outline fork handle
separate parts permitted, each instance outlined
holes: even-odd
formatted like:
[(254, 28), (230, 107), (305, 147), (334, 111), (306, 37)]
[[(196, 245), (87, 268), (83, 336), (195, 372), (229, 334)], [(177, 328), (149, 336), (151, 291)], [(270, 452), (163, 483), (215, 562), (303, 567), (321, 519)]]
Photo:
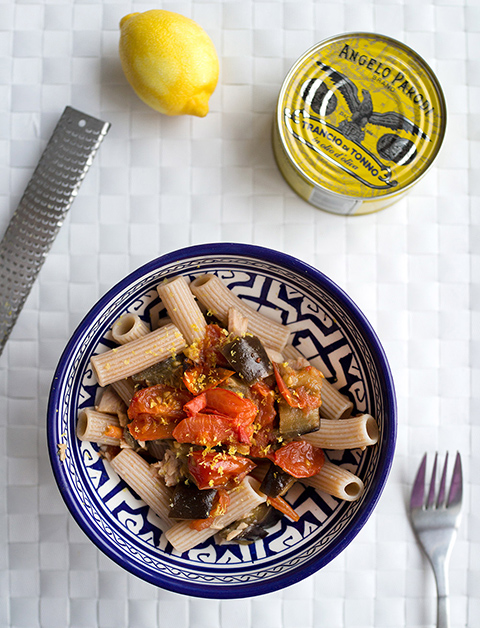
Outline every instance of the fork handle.
[(442, 595), (444, 596), (438, 596), (437, 605), (437, 628), (449, 628), (450, 624), (449, 601), (448, 596)]
[(437, 628), (449, 628), (450, 624), (449, 586), (448, 577), (448, 556), (444, 557), (446, 558), (434, 560), (432, 564), (434, 569), (437, 591)]

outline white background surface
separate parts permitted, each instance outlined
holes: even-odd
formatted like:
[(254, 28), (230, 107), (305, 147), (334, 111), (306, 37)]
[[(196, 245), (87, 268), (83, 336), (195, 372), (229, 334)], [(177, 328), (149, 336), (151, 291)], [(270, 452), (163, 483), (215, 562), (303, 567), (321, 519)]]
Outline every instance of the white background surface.
[[(480, 626), (480, 377), (480, 217), (480, 4), (479, 0), (291, 2), (273, 1), (114, 2), (30, 1), (0, 3), (0, 236), (4, 231), (58, 117), (67, 104), (113, 123), (27, 302), (0, 361), (0, 626), (8, 627), (249, 628), (376, 627), (433, 626), (435, 619), (435, 592), (432, 574), (414, 539), (406, 515), (407, 496), (423, 452), (462, 451), (465, 482), (464, 518), (451, 563), (452, 627)], [(236, 601), (201, 600), (156, 589), (121, 570), (92, 545), (67, 512), (51, 476), (45, 442), (45, 408), (54, 367), (73, 329), (94, 302), (125, 274), (153, 258), (186, 245), (213, 241), (238, 241), (271, 247), (295, 255), (326, 273), (356, 300), (376, 329), (391, 361), (399, 402), (399, 432), (397, 453), (390, 480), (374, 515), (347, 550), (317, 574), (292, 587), (266, 596)], [(431, 171), (404, 201), (378, 214), (346, 219), (319, 211), (299, 199), (281, 178), (271, 153), (270, 132), (277, 93), (290, 66), (310, 45), (337, 33), (364, 30), (390, 35), (416, 49), (436, 71), (446, 95), (450, 120), (444, 150)], [(134, 94), (123, 77), (117, 54), (119, 18), (128, 13), (153, 8), (172, 9), (197, 20), (212, 37), (220, 57), (221, 75), (207, 118), (167, 118), (147, 108)]]

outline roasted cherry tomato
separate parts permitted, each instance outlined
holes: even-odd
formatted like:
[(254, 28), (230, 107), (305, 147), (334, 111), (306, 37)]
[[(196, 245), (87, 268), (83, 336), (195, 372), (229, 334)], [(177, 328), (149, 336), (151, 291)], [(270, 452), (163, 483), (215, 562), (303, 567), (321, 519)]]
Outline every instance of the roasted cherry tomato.
[(185, 404), (183, 408), (186, 413), (190, 416), (194, 416), (199, 413), (203, 411), (206, 407), (206, 393), (201, 393), (193, 398)]
[(321, 469), (324, 463), (325, 457), (323, 450), (305, 441), (293, 441), (283, 446), (276, 451), (274, 455), (274, 463), (295, 478), (301, 478), (310, 477), (317, 474)]
[(160, 384), (139, 390), (134, 396), (128, 409), (128, 416), (131, 421), (128, 427), (133, 437), (138, 440), (153, 440), (165, 438), (171, 438), (176, 423), (186, 416), (184, 406), (193, 396), (187, 391)]
[(255, 419), (254, 428), (254, 434), (252, 440), (252, 446), (250, 450), (250, 456), (257, 458), (267, 458), (271, 456), (271, 444), (276, 441), (276, 431), (273, 426), (277, 416), (275, 406), (275, 392), (263, 382), (258, 382), (250, 387), (252, 398), (255, 402), (258, 408), (258, 413)]
[(239, 395), (235, 392), (220, 388), (205, 391), (206, 405), (206, 412), (227, 416), (235, 419), (244, 424), (250, 424), (256, 418), (258, 411), (257, 406), (250, 400)]
[(188, 391), (171, 387), (161, 384), (138, 390), (134, 395), (128, 409), (128, 416), (132, 421), (139, 414), (148, 414), (152, 416), (158, 416), (167, 417), (171, 419), (179, 419), (185, 417), (185, 412), (182, 407), (193, 397)]
[(272, 444), (276, 442), (277, 433), (275, 431), (271, 426), (266, 426), (254, 432), (252, 439), (252, 444), (250, 448), (250, 455), (254, 458), (267, 458), (273, 461), (273, 455)]
[(267, 503), (269, 504), (277, 510), (288, 517), (293, 521), (298, 521), (300, 517), (287, 501), (281, 497), (277, 497), (275, 498), (271, 498), (267, 499)]
[(234, 392), (219, 388), (215, 388), (205, 391), (185, 404), (184, 409), (189, 416), (181, 421), (176, 428), (173, 435), (177, 441), (213, 447), (222, 444), (249, 444), (253, 435), (253, 423), (258, 412), (257, 406), (250, 399), (243, 398)]
[(173, 431), (173, 436), (179, 443), (188, 443), (210, 447), (214, 447), (223, 444), (249, 444), (253, 431), (253, 425), (245, 426), (230, 417), (216, 414), (209, 414), (199, 413), (193, 416), (188, 417), (180, 421)]
[(228, 333), (216, 324), (208, 324), (205, 328), (205, 335), (203, 339), (190, 346), (185, 352), (189, 359), (196, 364), (209, 367), (224, 366), (228, 367), (228, 363), (222, 354), (220, 350), (223, 345), (227, 341)]
[(215, 368), (207, 366), (196, 365), (186, 370), (183, 376), (183, 381), (186, 387), (192, 394), (197, 395), (207, 390), (215, 387), (226, 380), (234, 374), (234, 371), (219, 367)]
[(171, 421), (163, 417), (153, 417), (148, 414), (138, 414), (136, 417), (128, 426), (131, 435), (138, 441), (146, 441), (172, 438), (173, 431), (176, 425), (176, 420)]
[(279, 392), (290, 406), (300, 408), (306, 411), (312, 410), (320, 407), (321, 403), (321, 389), (323, 381), (323, 374), (312, 366), (308, 366), (297, 371), (287, 365), (274, 365), (274, 372)]
[(263, 382), (256, 382), (250, 389), (252, 397), (258, 408), (258, 413), (256, 417), (255, 422), (258, 426), (263, 427), (270, 425), (273, 423), (277, 415), (275, 407), (275, 392)]
[(220, 452), (204, 451), (195, 451), (189, 454), (188, 459), (188, 470), (198, 488), (205, 489), (223, 487), (233, 487), (239, 484), (250, 471), (256, 466), (254, 462), (248, 458), (243, 457)]

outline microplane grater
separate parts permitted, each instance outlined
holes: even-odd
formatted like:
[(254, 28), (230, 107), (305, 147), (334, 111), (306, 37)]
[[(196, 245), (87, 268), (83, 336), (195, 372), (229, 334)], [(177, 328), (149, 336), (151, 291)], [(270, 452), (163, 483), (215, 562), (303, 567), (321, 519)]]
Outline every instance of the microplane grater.
[(67, 106), (61, 116), (15, 211), (0, 244), (0, 355), (39, 272), (84, 178), (92, 163), (94, 155), (110, 127), (109, 123), (100, 120)]

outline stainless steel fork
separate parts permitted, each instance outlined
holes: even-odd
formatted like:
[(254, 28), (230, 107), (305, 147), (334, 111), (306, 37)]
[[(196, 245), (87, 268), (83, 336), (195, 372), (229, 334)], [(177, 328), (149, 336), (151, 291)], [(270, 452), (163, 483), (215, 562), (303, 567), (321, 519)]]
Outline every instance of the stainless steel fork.
[(417, 473), (410, 498), (410, 516), (413, 529), (431, 564), (435, 575), (437, 590), (437, 628), (449, 628), (449, 603), (448, 566), (451, 553), (456, 537), (461, 517), (462, 495), (463, 486), (461, 458), (457, 451), (450, 487), (447, 494), (447, 472), (448, 452), (446, 456), (437, 496), (436, 490), (437, 454), (435, 456), (433, 469), (428, 493), (425, 497), (425, 479), (427, 459), (427, 453), (423, 458)]

